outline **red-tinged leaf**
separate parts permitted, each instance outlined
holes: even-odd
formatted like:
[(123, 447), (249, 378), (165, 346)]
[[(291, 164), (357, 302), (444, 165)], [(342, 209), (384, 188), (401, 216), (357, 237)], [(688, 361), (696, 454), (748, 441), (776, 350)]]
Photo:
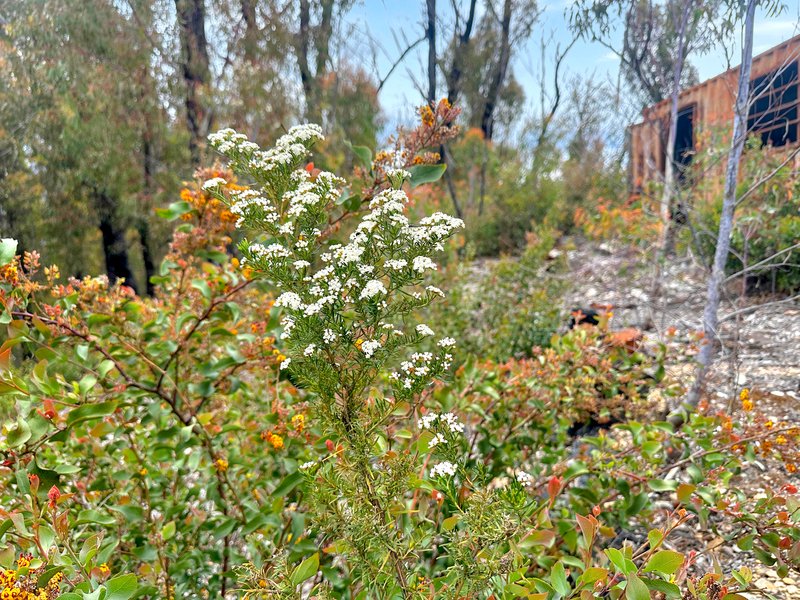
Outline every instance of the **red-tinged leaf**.
[(580, 515), (576, 515), (577, 521), (586, 542), (587, 546), (591, 545), (594, 539), (597, 529), (596, 520), (591, 515), (587, 517)]

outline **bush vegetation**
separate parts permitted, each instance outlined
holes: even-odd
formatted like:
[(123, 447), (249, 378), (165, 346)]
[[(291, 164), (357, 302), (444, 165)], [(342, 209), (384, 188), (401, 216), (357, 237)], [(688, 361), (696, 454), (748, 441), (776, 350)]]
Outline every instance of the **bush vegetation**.
[[(450, 106), (444, 103), (423, 113), (421, 126), (398, 137), (392, 155), (353, 147), (361, 163), (351, 184), (307, 161), (322, 132), (316, 125), (296, 126), (265, 151), (231, 129), (211, 135), (211, 143), (227, 160), (227, 166), (204, 170), (161, 215), (178, 223), (152, 298), (140, 297), (122, 283), (89, 277), (62, 282), (55, 266), (42, 268), (34, 251), (18, 256), (10, 239), (0, 245), (3, 419), (0, 477), (0, 584), (4, 598), (124, 600), (130, 598), (590, 598), (734, 600), (751, 585), (750, 570), (698, 572), (695, 549), (674, 549), (673, 534), (685, 526), (706, 528), (784, 573), (799, 565), (798, 490), (789, 483), (748, 499), (734, 483), (747, 460), (777, 459), (796, 470), (800, 430), (791, 424), (770, 422), (758, 413), (756, 394), (744, 389), (734, 415), (698, 410), (680, 430), (654, 416), (680, 383), (664, 375), (665, 350), (614, 336), (605, 324), (558, 333), (554, 291), (530, 285), (544, 274), (554, 232), (544, 229), (530, 243), (518, 269), (501, 263), (471, 290), (452, 261), (438, 280), (436, 257), (463, 246), (463, 221), (411, 201), (444, 172), (432, 150), (450, 134)], [(232, 258), (235, 227), (246, 233)]]

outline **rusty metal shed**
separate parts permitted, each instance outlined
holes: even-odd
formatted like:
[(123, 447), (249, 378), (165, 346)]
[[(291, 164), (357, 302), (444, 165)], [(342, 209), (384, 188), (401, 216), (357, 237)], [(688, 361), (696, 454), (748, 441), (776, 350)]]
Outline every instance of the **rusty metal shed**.
[[(800, 34), (753, 58), (751, 77), (751, 98), (748, 116), (748, 127), (752, 135), (760, 135), (764, 145), (776, 148), (795, 148), (798, 143), (800, 108), (798, 101), (798, 60), (800, 56)], [(690, 163), (696, 147), (698, 132), (713, 129), (730, 132), (733, 120), (739, 70), (739, 66), (680, 92), (677, 137), (673, 159), (679, 169)], [(631, 190), (637, 194), (650, 182), (661, 180), (665, 169), (665, 151), (670, 109), (670, 99), (643, 109), (641, 122), (630, 126), (630, 172)]]

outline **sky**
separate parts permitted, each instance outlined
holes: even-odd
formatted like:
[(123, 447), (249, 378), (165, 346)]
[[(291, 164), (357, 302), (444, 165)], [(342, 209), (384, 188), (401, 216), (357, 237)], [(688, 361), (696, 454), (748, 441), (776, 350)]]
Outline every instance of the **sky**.
[[(403, 36), (411, 42), (422, 36), (425, 1), (421, 0), (363, 0), (355, 5), (348, 16), (349, 34), (355, 46), (347, 51), (357, 56), (365, 56), (364, 48), (371, 46), (377, 61), (363, 66), (382, 79), (405, 47)], [(515, 76), (522, 86), (529, 102), (539, 98), (542, 62), (541, 55), (542, 36), (546, 40), (548, 49), (553, 49), (556, 44), (567, 45), (572, 38), (565, 12), (571, 3), (567, 0), (543, 0), (540, 4), (542, 15), (530, 40), (516, 50), (512, 65)], [(399, 123), (408, 123), (413, 117), (413, 107), (420, 104), (422, 98), (414, 81), (425, 70), (427, 46), (424, 42), (416, 47), (387, 80), (379, 96), (389, 128)], [(572, 48), (561, 69), (565, 79), (574, 76), (616, 80), (618, 73), (618, 59), (609, 50), (598, 43), (580, 41)], [(754, 54), (760, 53), (800, 33), (800, 0), (784, 0), (785, 9), (778, 16), (767, 16), (759, 9), (754, 30)], [(738, 65), (740, 58), (740, 41), (737, 36), (734, 46), (727, 51), (720, 46), (705, 55), (690, 57), (702, 81), (717, 75), (728, 68), (726, 54), (734, 57), (731, 66)], [(437, 4), (444, 10), (450, 4), (450, 0), (439, 0)], [(442, 77), (440, 73), (440, 95), (443, 95)]]

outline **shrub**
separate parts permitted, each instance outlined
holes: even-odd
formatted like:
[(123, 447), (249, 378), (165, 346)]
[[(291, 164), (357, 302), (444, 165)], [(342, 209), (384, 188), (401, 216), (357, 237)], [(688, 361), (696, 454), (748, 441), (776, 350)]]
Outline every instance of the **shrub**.
[[(796, 563), (796, 512), (772, 515), (778, 505), (796, 506), (796, 490), (786, 487), (753, 507), (729, 504), (732, 478), (754, 449), (774, 455), (765, 444), (779, 441), (784, 454), (800, 440), (798, 429), (750, 429), (754, 423), (721, 415), (694, 414), (680, 433), (665, 423), (628, 422), (571, 446), (567, 428), (587, 408), (586, 395), (613, 401), (617, 382), (634, 393), (637, 361), (603, 363), (595, 334), (576, 332), (555, 345), (542, 376), (531, 370), (538, 359), (516, 365), (451, 372), (455, 340), (412, 316), (444, 295), (426, 280), (436, 266), (432, 257), (461, 226), (459, 220), (437, 213), (412, 224), (406, 216), (405, 182), (431, 178), (432, 171), (368, 167), (372, 183), (350, 208), (342, 205), (342, 179), (304, 166), (320, 129), (301, 125), (265, 152), (228, 129), (210, 139), (251, 186), (242, 189), (228, 171), (209, 171), (164, 216), (184, 219), (162, 272), (157, 300), (144, 302), (122, 285), (91, 278), (59, 286), (52, 268), (37, 282), (37, 256), (14, 257), (13, 242), (0, 244), (2, 322), (6, 327), (0, 392), (16, 403), (4, 426), (0, 526), (3, 593), (34, 586), (65, 600), (233, 596), (233, 574), (246, 598), (346, 597), (485, 598), (649, 597), (652, 590), (677, 598), (692, 558), (665, 547), (676, 528), (736, 510), (732, 538), (746, 530), (765, 561), (778, 561), (781, 571)], [(242, 265), (224, 253), (233, 220), (259, 237), (241, 242)], [(598, 371), (579, 402), (574, 402), (574, 371), (558, 362)], [(688, 593), (724, 583), (731, 591), (747, 588), (747, 574), (734, 572), (730, 580), (707, 576)], [(362, 215), (345, 240), (336, 240), (340, 218)], [(616, 536), (623, 528), (643, 536), (637, 545), (623, 544)]]

